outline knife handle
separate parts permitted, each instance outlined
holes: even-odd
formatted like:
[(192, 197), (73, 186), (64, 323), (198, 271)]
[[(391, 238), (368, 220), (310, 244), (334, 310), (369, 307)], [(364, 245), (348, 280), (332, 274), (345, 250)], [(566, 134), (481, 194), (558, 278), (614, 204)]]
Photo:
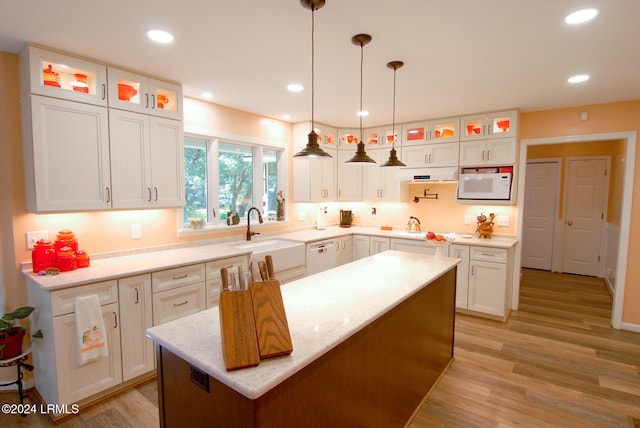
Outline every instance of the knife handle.
[(275, 275), (273, 261), (272, 256), (266, 254), (265, 258), (266, 266), (269, 280), (273, 280), (275, 279)]
[(229, 291), (229, 281), (228, 270), (225, 266), (220, 269), (221, 279), (221, 292), (224, 291)]
[(259, 271), (260, 271), (260, 275), (263, 281), (267, 281), (269, 279), (266, 264), (264, 261), (258, 261)]

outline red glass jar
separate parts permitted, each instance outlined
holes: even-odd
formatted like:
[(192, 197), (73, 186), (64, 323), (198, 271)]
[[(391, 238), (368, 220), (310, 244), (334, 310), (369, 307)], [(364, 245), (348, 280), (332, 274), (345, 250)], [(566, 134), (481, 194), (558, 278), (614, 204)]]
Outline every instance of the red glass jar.
[(84, 250), (79, 250), (76, 254), (76, 264), (77, 268), (80, 268), (89, 267), (90, 263), (90, 258), (86, 251)]
[(77, 269), (76, 260), (76, 252), (70, 247), (66, 246), (61, 248), (56, 251), (57, 266), (60, 272), (71, 271)]
[(56, 262), (56, 252), (54, 247), (54, 243), (48, 240), (39, 240), (34, 245), (32, 253), (32, 269), (34, 273), (38, 273), (47, 269), (57, 267)]
[(71, 247), (75, 254), (78, 250), (78, 242), (74, 234), (71, 230), (67, 229), (60, 230), (57, 235), (57, 238), (55, 242), (55, 249), (57, 253), (62, 247)]

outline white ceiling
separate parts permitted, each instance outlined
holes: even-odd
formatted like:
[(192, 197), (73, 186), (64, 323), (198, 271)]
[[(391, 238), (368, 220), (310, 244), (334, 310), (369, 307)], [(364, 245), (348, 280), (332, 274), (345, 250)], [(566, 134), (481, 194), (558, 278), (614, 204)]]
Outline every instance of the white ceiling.
[[(350, 43), (353, 35), (366, 32), (374, 38), (364, 49), (364, 108), (372, 113), (362, 121), (364, 127), (391, 123), (393, 71), (385, 66), (392, 59), (406, 62), (397, 73), (397, 122), (513, 108), (529, 111), (640, 98), (640, 0), (326, 0), (326, 5), (315, 13), (316, 32), (315, 121), (341, 127), (358, 127), (360, 48)], [(186, 96), (198, 98), (204, 90), (214, 93), (211, 102), (275, 118), (289, 112), (292, 123), (311, 119), (311, 12), (295, 0), (273, 0), (262, 2), (247, 0), (110, 0), (106, 1), (56, 0), (0, 0), (0, 50), (18, 53), (28, 41), (181, 82)], [(600, 13), (594, 21), (570, 28), (563, 20), (567, 13), (585, 7), (599, 7)], [(145, 37), (145, 30), (159, 27), (176, 35), (172, 45), (155, 45)], [(592, 79), (578, 86), (565, 83), (569, 75), (588, 73)], [(302, 83), (306, 89), (300, 93), (289, 93), (285, 87), (290, 82)]]

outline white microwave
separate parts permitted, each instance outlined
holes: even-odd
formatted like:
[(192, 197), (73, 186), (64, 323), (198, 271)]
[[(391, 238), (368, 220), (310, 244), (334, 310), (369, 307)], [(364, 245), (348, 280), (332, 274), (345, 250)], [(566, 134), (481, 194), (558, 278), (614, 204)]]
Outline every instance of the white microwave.
[(512, 176), (512, 172), (478, 172), (466, 173), (464, 171), (459, 175), (458, 186), (458, 199), (463, 200), (489, 200), (502, 201), (509, 200), (511, 196)]

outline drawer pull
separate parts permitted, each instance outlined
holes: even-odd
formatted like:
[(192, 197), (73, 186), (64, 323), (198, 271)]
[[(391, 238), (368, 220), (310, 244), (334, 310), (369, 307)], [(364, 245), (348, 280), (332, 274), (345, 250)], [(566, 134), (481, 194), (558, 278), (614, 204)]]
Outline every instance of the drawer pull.
[(136, 286), (135, 290), (136, 292), (136, 296), (134, 304), (138, 304), (139, 302), (139, 290)]
[(176, 307), (182, 306), (188, 303), (188, 300), (183, 301), (185, 302), (179, 303), (174, 303), (173, 306)]
[(492, 257), (496, 255), (492, 253), (491, 253), (480, 253), (484, 256), (487, 256)]
[(173, 276), (172, 279), (174, 280), (183, 279), (188, 277), (188, 274), (182, 274), (184, 275)]

